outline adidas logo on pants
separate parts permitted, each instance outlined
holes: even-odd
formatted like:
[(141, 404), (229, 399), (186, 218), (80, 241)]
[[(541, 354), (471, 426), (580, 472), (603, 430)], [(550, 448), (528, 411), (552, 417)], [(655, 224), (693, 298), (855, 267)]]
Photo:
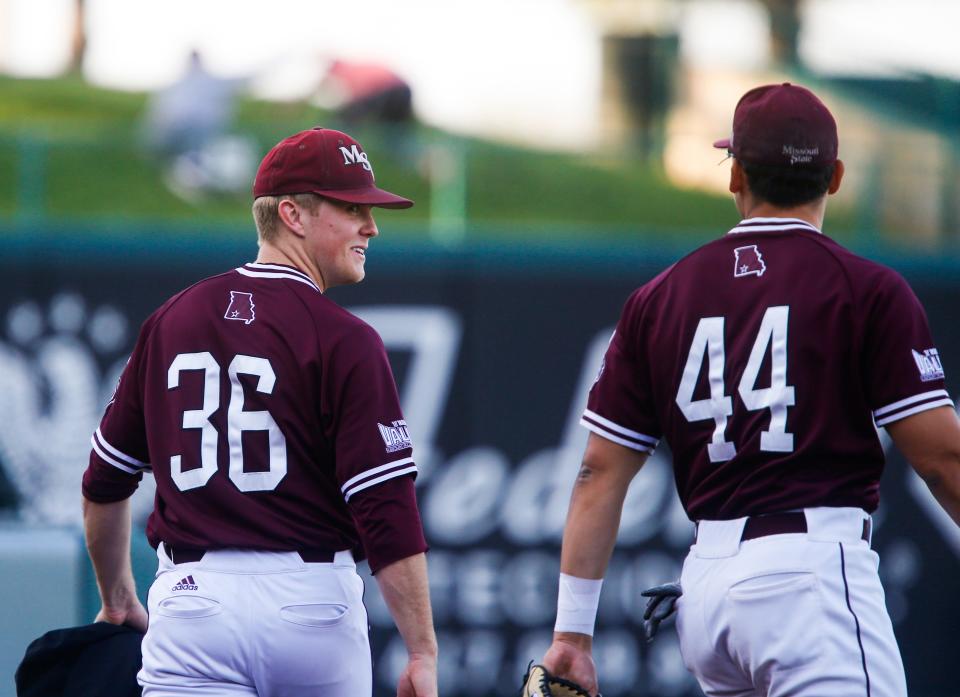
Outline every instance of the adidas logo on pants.
[(179, 583), (172, 587), (171, 591), (194, 591), (198, 590), (198, 586), (195, 582), (192, 575), (189, 575), (181, 580)]

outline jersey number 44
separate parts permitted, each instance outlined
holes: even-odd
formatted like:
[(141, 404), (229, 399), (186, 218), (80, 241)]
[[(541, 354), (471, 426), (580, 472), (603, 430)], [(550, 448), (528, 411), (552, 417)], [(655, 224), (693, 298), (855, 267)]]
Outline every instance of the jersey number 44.
[[(768, 429), (761, 432), (760, 449), (769, 452), (792, 452), (794, 448), (794, 435), (786, 431), (787, 409), (795, 404), (795, 388), (787, 384), (787, 349), (789, 306), (774, 306), (766, 309), (738, 387), (738, 393), (747, 409), (753, 411), (769, 409), (771, 415)], [(724, 317), (706, 317), (700, 319), (690, 348), (676, 398), (676, 403), (688, 422), (714, 420), (715, 426), (711, 441), (706, 445), (710, 462), (722, 462), (732, 459), (737, 452), (735, 443), (726, 440), (727, 419), (733, 414), (733, 398), (728, 395), (724, 380), (725, 364)], [(702, 399), (693, 399), (699, 378), (706, 354), (710, 397)], [(771, 378), (769, 387), (757, 389), (756, 384), (763, 360), (769, 349), (771, 356)]]

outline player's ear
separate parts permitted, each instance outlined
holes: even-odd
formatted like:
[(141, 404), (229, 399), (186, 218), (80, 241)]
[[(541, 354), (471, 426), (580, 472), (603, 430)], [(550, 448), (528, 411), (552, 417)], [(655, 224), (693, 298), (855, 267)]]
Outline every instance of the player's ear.
[(730, 172), (730, 179), (728, 187), (730, 192), (734, 194), (741, 193), (744, 189), (746, 176), (741, 165), (736, 159), (732, 159), (732, 164)]
[(845, 171), (844, 163), (838, 159), (835, 164), (835, 168), (828, 189), (828, 194), (832, 195), (838, 191)]
[(301, 215), (301, 210), (294, 200), (288, 199), (281, 199), (278, 204), (278, 215), (282, 223), (295, 234), (299, 237), (305, 236)]

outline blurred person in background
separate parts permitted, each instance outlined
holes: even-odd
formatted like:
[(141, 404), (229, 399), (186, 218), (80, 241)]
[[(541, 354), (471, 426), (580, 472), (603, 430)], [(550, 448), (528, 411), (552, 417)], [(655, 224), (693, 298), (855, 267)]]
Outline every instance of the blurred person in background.
[(822, 233), (828, 197), (839, 189), (844, 172), (834, 117), (813, 93), (797, 85), (762, 86), (745, 93), (734, 112), (733, 137), (716, 142), (732, 156), (729, 188), (743, 221), (722, 237), (694, 251), (635, 292), (625, 306), (580, 422), (591, 431), (571, 500), (563, 538), (557, 619), (553, 643), (543, 659), (546, 669), (598, 693), (598, 679), (592, 656), (592, 637), (601, 586), (614, 544), (627, 487), (662, 438), (669, 442), (679, 499), (697, 531), (682, 571), (677, 626), (683, 660), (708, 697), (736, 695), (774, 697), (906, 697), (906, 679), (870, 540), (885, 456), (875, 429), (882, 425), (952, 519), (960, 525), (960, 426), (923, 308), (903, 278), (890, 269), (852, 254)]
[[(147, 319), (96, 434), (83, 484), (85, 531), (102, 601), (98, 620), (146, 629), (140, 680), (148, 697), (190, 694), (349, 697), (370, 696), (372, 684), (368, 623), (355, 562), (366, 557), (410, 655), (396, 692), (402, 697), (437, 697), (437, 647), (428, 592), (425, 543), (414, 490), (416, 471), (411, 441), (383, 343), (375, 330), (325, 297), (327, 288), (362, 281), (368, 247), (378, 234), (372, 207), (409, 208), (413, 202), (376, 187), (371, 160), (358, 142), (345, 133), (317, 127), (282, 140), (264, 157), (255, 180), (253, 212), (260, 246), (257, 261), (201, 281), (170, 299)], [(158, 491), (146, 533), (159, 558), (159, 569), (149, 594), (149, 619), (136, 594), (130, 560), (130, 497), (147, 469), (152, 469)]]
[(199, 52), (195, 50), (190, 54), (186, 71), (175, 83), (150, 95), (142, 124), (144, 140), (148, 149), (160, 158), (164, 168), (164, 179), (171, 191), (188, 201), (197, 201), (207, 193), (238, 192), (247, 186), (255, 163), (254, 146), (250, 139), (228, 133), (234, 116), (235, 107), (242, 80), (225, 78), (215, 75), (208, 70)]
[(408, 82), (388, 67), (377, 63), (367, 63), (333, 59), (318, 89), (317, 101), (322, 105), (334, 110), (349, 128), (365, 122), (389, 126), (405, 126), (413, 121), (412, 89)]

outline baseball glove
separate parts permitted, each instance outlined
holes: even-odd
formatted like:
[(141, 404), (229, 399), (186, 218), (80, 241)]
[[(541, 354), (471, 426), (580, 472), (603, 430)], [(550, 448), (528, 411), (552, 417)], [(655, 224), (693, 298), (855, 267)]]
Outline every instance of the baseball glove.
[[(577, 683), (552, 675), (544, 666), (531, 661), (523, 680), (523, 686), (520, 693), (520, 697), (590, 697), (589, 693)], [(599, 693), (595, 697), (602, 697)]]

